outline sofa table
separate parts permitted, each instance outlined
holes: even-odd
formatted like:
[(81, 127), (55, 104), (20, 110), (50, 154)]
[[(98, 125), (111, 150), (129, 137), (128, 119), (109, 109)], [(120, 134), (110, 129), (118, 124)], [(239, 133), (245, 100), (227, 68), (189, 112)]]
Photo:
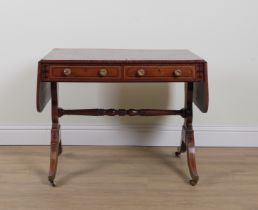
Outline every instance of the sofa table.
[[(181, 145), (175, 154), (178, 158), (182, 152), (186, 152), (188, 165), (191, 178), (189, 183), (193, 186), (197, 184), (199, 178), (196, 166), (195, 155), (194, 132), (192, 126), (193, 113), (192, 108), (193, 102), (204, 114), (208, 109), (208, 85), (207, 62), (201, 58), (187, 50), (124, 50), (102, 49), (54, 49), (39, 62), (38, 67), (37, 90), (37, 108), (38, 112), (42, 111), (51, 98), (52, 117), (50, 161), (49, 182), (55, 187), (54, 181), (57, 169), (58, 157), (62, 152), (62, 147), (60, 135), (60, 129), (59, 118), (65, 115), (112, 116), (116, 115), (123, 116), (127, 115), (132, 116), (138, 115), (144, 116), (179, 115), (185, 119), (182, 128)], [(148, 82), (183, 82), (185, 86), (185, 104), (183, 108), (179, 110), (141, 109), (81, 109), (71, 110), (63, 109), (58, 106), (58, 82), (109, 82), (123, 83)]]

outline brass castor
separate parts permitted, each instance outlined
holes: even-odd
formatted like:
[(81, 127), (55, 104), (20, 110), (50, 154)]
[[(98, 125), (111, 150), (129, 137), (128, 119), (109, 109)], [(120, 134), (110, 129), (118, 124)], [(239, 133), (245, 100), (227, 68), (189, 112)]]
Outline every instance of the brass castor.
[(194, 186), (198, 183), (199, 177), (197, 176), (195, 177), (189, 181), (190, 185)]
[(175, 152), (175, 156), (178, 158), (180, 158), (180, 156), (181, 152), (177, 152), (179, 151)]
[(55, 183), (53, 178), (50, 176), (49, 175), (48, 179), (52, 187), (56, 187), (56, 183)]
[(195, 180), (191, 180), (189, 181), (190, 185), (195, 186), (197, 183), (197, 181)]

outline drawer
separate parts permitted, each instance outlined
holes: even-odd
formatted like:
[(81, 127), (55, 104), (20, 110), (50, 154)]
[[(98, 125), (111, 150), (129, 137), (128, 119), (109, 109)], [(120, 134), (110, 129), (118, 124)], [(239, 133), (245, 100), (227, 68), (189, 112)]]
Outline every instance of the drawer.
[(125, 71), (124, 73), (125, 75), (125, 79), (130, 80), (151, 80), (158, 81), (156, 80), (167, 81), (165, 80), (172, 81), (186, 81), (195, 80), (196, 76), (196, 70), (195, 65), (169, 65), (167, 66), (126, 66), (124, 67)]
[(79, 80), (86, 81), (93, 81), (112, 80), (121, 79), (121, 67), (119, 66), (50, 66), (49, 68), (48, 79), (50, 80), (54, 80), (61, 81), (59, 80), (70, 81), (81, 81)]

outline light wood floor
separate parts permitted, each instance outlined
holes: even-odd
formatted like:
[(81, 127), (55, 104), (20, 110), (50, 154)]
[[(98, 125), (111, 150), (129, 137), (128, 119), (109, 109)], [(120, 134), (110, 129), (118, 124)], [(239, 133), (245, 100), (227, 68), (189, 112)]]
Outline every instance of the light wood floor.
[(143, 210), (189, 209), (208, 210), (212, 209), (227, 210), (258, 210), (258, 148), (197, 148), (198, 169), (200, 177), (199, 185), (193, 187), (188, 184), (189, 175), (185, 155), (180, 159), (175, 158), (173, 154), (176, 148), (170, 147), (106, 147), (78, 146), (74, 147), (68, 146), (64, 147), (64, 152), (60, 159), (57, 177), (57, 188), (50, 187), (47, 181), (49, 157), (49, 148), (44, 146), (20, 146), (10, 147), (2, 146), (0, 150), (0, 210), (36, 210), (40, 209), (45, 210), (96, 210)]

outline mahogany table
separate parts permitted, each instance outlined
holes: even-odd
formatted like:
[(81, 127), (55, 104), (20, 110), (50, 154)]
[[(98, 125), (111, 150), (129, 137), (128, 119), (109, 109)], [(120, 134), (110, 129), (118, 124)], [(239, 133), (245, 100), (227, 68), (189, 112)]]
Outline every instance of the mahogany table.
[[(208, 109), (208, 85), (207, 62), (191, 52), (187, 50), (124, 50), (102, 49), (55, 49), (38, 62), (37, 95), (37, 109), (40, 113), (51, 98), (52, 114), (51, 143), (49, 181), (55, 187), (54, 181), (56, 174), (58, 157), (62, 152), (62, 146), (60, 136), (60, 129), (59, 118), (65, 115), (81, 115), (100, 116), (107, 115), (112, 116), (117, 115), (122, 116), (126, 115), (133, 116), (139, 115), (144, 116), (179, 115), (184, 118), (184, 123), (182, 129), (181, 145), (175, 154), (178, 158), (182, 152), (186, 152), (188, 165), (191, 178), (190, 185), (196, 185), (199, 178), (196, 166), (195, 155), (194, 132), (192, 126), (193, 113), (192, 108), (193, 102), (204, 114)], [(121, 83), (150, 82), (183, 82), (185, 85), (185, 104), (183, 108), (179, 110), (137, 109), (91, 109), (69, 110), (63, 109), (58, 106), (58, 82), (117, 82)]]

